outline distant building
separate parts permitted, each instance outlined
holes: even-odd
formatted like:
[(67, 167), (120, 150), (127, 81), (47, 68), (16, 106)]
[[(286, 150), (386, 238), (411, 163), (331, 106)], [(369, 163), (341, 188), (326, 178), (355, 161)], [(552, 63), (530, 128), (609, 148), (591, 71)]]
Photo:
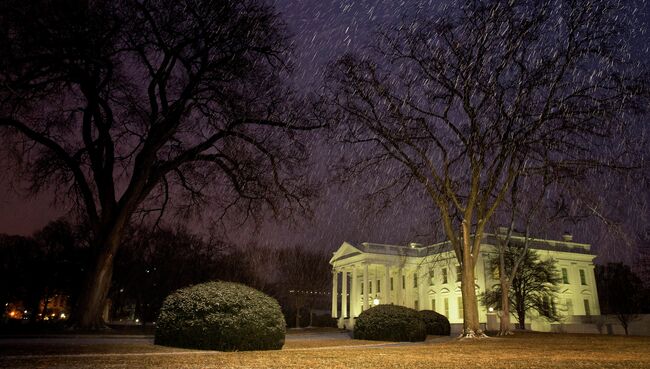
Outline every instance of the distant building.
[(40, 299), (37, 311), (33, 311), (22, 301), (16, 301), (5, 303), (4, 319), (23, 320), (46, 320), (65, 320), (69, 315), (69, 300), (68, 296), (60, 294), (55, 294)]
[(40, 300), (39, 311), (38, 315), (39, 320), (48, 320), (52, 319), (56, 320), (61, 319), (66, 319), (69, 315), (69, 300), (68, 296), (60, 294), (56, 294)]
[[(338, 319), (339, 327), (353, 328), (355, 318), (364, 310), (375, 304), (393, 304), (406, 306), (419, 310), (432, 309), (446, 316), (454, 328), (460, 330), (463, 320), (462, 297), (460, 287), (460, 268), (450, 245), (448, 241), (426, 246), (414, 243), (407, 245), (390, 245), (371, 243), (356, 245), (344, 242), (330, 260), (333, 270), (332, 316)], [(565, 235), (562, 240), (529, 239), (529, 246), (543, 259), (554, 258), (561, 278), (559, 297), (554, 303), (565, 322), (576, 322), (600, 314), (593, 262), (595, 255), (590, 252), (590, 245), (573, 242), (571, 235)], [(477, 295), (500, 282), (490, 269), (488, 256), (495, 253), (496, 236), (488, 233), (484, 238), (475, 270)], [(488, 329), (498, 329), (497, 312), (479, 304), (479, 321)], [(531, 313), (527, 320), (533, 330), (543, 331), (562, 330), (546, 320)], [(512, 235), (512, 242), (523, 242), (523, 235)], [(516, 322), (514, 315), (511, 321)]]

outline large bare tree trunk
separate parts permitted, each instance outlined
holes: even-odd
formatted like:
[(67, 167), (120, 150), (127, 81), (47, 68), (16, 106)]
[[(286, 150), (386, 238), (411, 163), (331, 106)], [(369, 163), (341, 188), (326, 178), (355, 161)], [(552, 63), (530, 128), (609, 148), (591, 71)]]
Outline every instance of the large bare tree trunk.
[[(499, 276), (501, 291), (501, 311), (499, 336), (512, 335), (510, 317), (510, 302), (509, 298), (510, 284), (510, 279), (509, 279), (505, 269), (505, 244), (501, 241), (497, 239), (499, 250)], [(512, 233), (514, 221), (511, 219), (511, 225), (508, 232), (506, 243), (509, 242)], [(514, 269), (513, 273), (517, 271)]]
[(463, 222), (463, 253), (462, 258), (463, 264), (461, 267), (461, 287), (463, 306), (463, 331), (461, 336), (466, 338), (483, 337), (484, 334), (480, 326), (478, 315), (478, 306), (475, 285), (475, 277), (474, 258), (471, 252), (471, 244), (472, 240), (469, 236), (469, 228), (467, 222)]
[(505, 277), (502, 276), (500, 279), (501, 291), (501, 304), (500, 329), (498, 335), (500, 336), (509, 335), (513, 334), (511, 330), (510, 311), (509, 297), (508, 295), (510, 286)]
[(102, 316), (111, 284), (115, 255), (120, 243), (124, 227), (124, 221), (119, 221), (109, 232), (102, 233), (107, 236), (98, 235), (95, 240), (96, 249), (98, 250), (95, 257), (93, 269), (89, 271), (75, 312), (74, 323), (74, 327), (80, 329), (94, 330), (103, 329), (106, 327)]
[(476, 293), (473, 281), (474, 281), (474, 268), (463, 268), (462, 275), (463, 282), (461, 287), (463, 299), (464, 318), (463, 335), (465, 337), (474, 337), (484, 335), (480, 327), (478, 315), (478, 309)]

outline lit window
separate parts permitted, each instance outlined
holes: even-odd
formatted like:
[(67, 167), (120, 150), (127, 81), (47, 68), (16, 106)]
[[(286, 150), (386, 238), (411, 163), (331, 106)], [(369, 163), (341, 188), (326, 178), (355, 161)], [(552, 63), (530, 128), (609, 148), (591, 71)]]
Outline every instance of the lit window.
[(585, 270), (581, 269), (579, 270), (580, 274), (581, 285), (587, 285), (586, 278)]
[(566, 268), (562, 268), (562, 276), (563, 284), (569, 284), (568, 271)]

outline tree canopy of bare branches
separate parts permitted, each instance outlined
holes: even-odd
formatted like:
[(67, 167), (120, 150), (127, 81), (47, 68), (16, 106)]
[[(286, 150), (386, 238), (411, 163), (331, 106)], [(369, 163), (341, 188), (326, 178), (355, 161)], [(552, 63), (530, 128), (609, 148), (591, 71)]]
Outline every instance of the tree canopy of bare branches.
[(464, 336), (481, 335), (478, 317), (474, 271), (486, 225), (498, 210), (514, 180), (523, 173), (576, 171), (598, 164), (593, 153), (615, 136), (621, 124), (641, 107), (639, 100), (646, 86), (629, 58), (626, 41), (629, 36), (625, 9), (619, 2), (606, 0), (584, 1), (555, 0), (535, 1), (469, 0), (457, 2), (433, 16), (419, 15), (392, 26), (380, 27), (366, 54), (347, 54), (331, 65), (326, 82), (326, 96), (333, 107), (332, 120), (339, 123), (339, 135), (356, 150), (349, 168), (359, 171), (375, 166), (390, 166), (386, 189), (417, 189), (438, 210), (446, 237), (450, 240), (462, 269), (462, 289), (464, 310)]
[(224, 214), (254, 215), (265, 209), (279, 214), (284, 209), (301, 209), (312, 191), (299, 174), (300, 164), (307, 154), (299, 137), (314, 126), (303, 123), (302, 104), (282, 81), (290, 69), (285, 60), (291, 50), (285, 27), (272, 7), (256, 0), (211, 2), (202, 0), (34, 1), (0, 1), (0, 129), (10, 149), (36, 192), (51, 187), (74, 202), (91, 225), (95, 261), (75, 316), (79, 328), (101, 327), (101, 312), (111, 279), (113, 259), (125, 229), (135, 211), (162, 212), (171, 200), (190, 209), (205, 202)]

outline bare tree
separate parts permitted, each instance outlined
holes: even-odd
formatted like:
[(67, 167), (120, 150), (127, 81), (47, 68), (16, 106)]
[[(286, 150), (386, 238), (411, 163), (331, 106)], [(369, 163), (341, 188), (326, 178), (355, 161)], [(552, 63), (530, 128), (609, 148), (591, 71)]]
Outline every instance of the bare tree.
[(218, 273), (223, 271), (223, 252), (226, 246), (213, 240), (209, 242), (190, 232), (183, 226), (170, 227), (164, 226), (153, 231), (144, 227), (129, 227), (115, 260), (115, 272), (109, 294), (113, 311), (117, 310), (131, 304), (135, 306), (135, 316), (143, 323), (155, 321), (164, 300), (169, 294), (180, 288), (217, 279)]
[(313, 128), (300, 122), (302, 104), (280, 81), (289, 70), (285, 60), (290, 47), (285, 28), (272, 7), (261, 1), (145, 0), (92, 1), (72, 0), (61, 2), (3, 0), (0, 4), (0, 129), (18, 162), (36, 192), (48, 187), (69, 198), (83, 213), (92, 231), (94, 260), (74, 318), (79, 328), (97, 328), (103, 326), (101, 314), (112, 276), (113, 261), (125, 229), (135, 211), (160, 215), (171, 200), (193, 212), (205, 200), (225, 215), (239, 214), (246, 218), (268, 208), (274, 212), (303, 206), (303, 199), (311, 193), (303, 178), (295, 175), (306, 152), (297, 133)]
[(278, 258), (279, 279), (278, 284), (280, 289), (277, 293), (279, 297), (283, 297), (287, 303), (285, 307), (292, 303), (295, 310), (295, 327), (300, 329), (301, 311), (306, 307), (309, 312), (309, 326), (313, 325), (313, 312), (318, 303), (324, 300), (325, 292), (331, 289), (331, 272), (329, 262), (330, 255), (322, 250), (310, 250), (300, 246), (296, 246), (278, 251)]
[(554, 0), (539, 1), (469, 0), (451, 7), (430, 18), (421, 15), (394, 26), (379, 28), (377, 39), (363, 56), (348, 54), (332, 64), (327, 77), (326, 95), (334, 109), (332, 120), (340, 123), (338, 135), (358, 149), (351, 157), (350, 170), (360, 171), (379, 166), (391, 167), (387, 187), (400, 191), (416, 186), (439, 213), (444, 231), (462, 268), (462, 287), (465, 337), (483, 336), (479, 325), (474, 270), (486, 226), (499, 208), (514, 180), (520, 173), (551, 165), (559, 169), (588, 167), (594, 163), (593, 152), (615, 134), (623, 113), (636, 109), (636, 98), (642, 91), (630, 67), (625, 45), (625, 12), (620, 3), (606, 0), (585, 2)]
[(619, 263), (609, 263), (606, 265), (596, 267), (596, 279), (598, 286), (600, 304), (602, 313), (615, 315), (624, 329), (626, 335), (628, 335), (629, 324), (634, 321), (640, 319), (639, 315), (643, 310), (643, 300), (647, 291), (639, 277), (633, 272), (629, 266)]

